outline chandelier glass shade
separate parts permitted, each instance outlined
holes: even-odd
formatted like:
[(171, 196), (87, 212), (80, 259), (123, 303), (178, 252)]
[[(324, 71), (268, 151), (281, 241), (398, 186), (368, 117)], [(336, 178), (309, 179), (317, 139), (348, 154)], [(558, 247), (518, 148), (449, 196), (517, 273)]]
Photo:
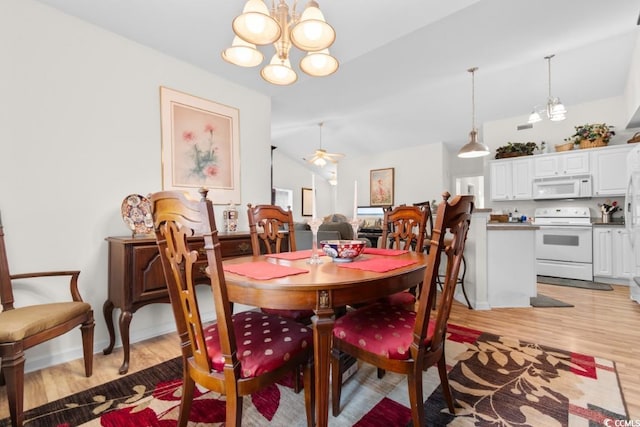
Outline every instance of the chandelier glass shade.
[(475, 124), (475, 72), (478, 68), (474, 67), (467, 70), (472, 74), (472, 129), (469, 135), (469, 142), (460, 149), (457, 155), (460, 158), (473, 158), (485, 156), (490, 154), (489, 148), (484, 144), (478, 140), (478, 133)]
[(222, 52), (223, 59), (235, 65), (246, 67), (252, 67), (261, 64), (265, 56), (255, 47), (272, 44), (276, 50), (270, 62), (261, 71), (261, 76), (268, 82), (278, 85), (290, 85), (299, 78), (290, 63), (290, 48), (294, 46), (307, 54), (300, 61), (300, 70), (313, 77), (323, 77), (334, 73), (340, 67), (337, 59), (330, 54), (328, 48), (335, 42), (336, 32), (326, 21), (315, 0), (309, 0), (302, 14), (298, 15), (295, 10), (296, 4), (295, 0), (291, 14), (285, 0), (272, 1), (272, 7), (270, 11), (263, 0), (248, 0), (241, 14), (233, 20), (232, 27), (235, 35), (232, 46)]
[(542, 107), (536, 106), (533, 110), (528, 119), (528, 124), (533, 124), (541, 121), (544, 114), (547, 118), (552, 121), (561, 121), (566, 119), (567, 110), (558, 97), (553, 97), (551, 94), (551, 59), (556, 55), (549, 55), (545, 57), (548, 63), (548, 96), (546, 106)]

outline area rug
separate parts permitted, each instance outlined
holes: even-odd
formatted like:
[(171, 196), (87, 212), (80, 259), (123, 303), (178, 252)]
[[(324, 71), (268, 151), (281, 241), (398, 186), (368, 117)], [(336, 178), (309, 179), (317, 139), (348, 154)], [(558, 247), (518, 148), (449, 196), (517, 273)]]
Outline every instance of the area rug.
[(540, 308), (555, 307), (574, 307), (574, 305), (552, 298), (542, 294), (538, 293), (535, 297), (530, 297), (530, 306)]
[(596, 282), (572, 279), (552, 277), (548, 276), (537, 276), (537, 282), (540, 283), (560, 286), (564, 286), (587, 289), (609, 291), (613, 290), (613, 288), (610, 284)]
[[(450, 382), (457, 407), (456, 416), (449, 413), (441, 393), (437, 371), (434, 367), (424, 373), (426, 424), (432, 426), (581, 426), (614, 425), (607, 420), (627, 420), (627, 414), (613, 361), (538, 345), (450, 324), (446, 346)], [(121, 427), (176, 426), (180, 395), (181, 360), (178, 358), (26, 412), (24, 425), (28, 427), (41, 426), (53, 427), (88, 426)], [(390, 427), (411, 425), (406, 382), (403, 377), (389, 372), (380, 380), (373, 365), (361, 364), (358, 371), (343, 387), (340, 416), (329, 418), (329, 426)], [(306, 426), (303, 395), (294, 393), (289, 380), (244, 399), (243, 426)], [(194, 398), (189, 427), (223, 426), (225, 417), (225, 402), (223, 396), (199, 389)], [(10, 426), (9, 419), (3, 419), (0, 426)]]

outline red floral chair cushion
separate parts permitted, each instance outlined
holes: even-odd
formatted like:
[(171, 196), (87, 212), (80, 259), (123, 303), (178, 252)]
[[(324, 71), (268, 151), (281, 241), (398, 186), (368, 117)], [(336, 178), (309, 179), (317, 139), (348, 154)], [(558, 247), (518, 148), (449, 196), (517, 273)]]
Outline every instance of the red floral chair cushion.
[[(336, 320), (333, 332), (334, 337), (338, 338), (350, 344), (364, 349), (369, 352), (393, 359), (406, 360), (410, 358), (409, 346), (412, 342), (416, 313), (398, 306), (391, 306), (386, 304), (376, 303), (351, 312)], [(426, 345), (432, 338), (434, 326), (430, 321), (427, 333)]]
[[(234, 315), (232, 320), (236, 338), (238, 356), (241, 366), (241, 374), (243, 378), (255, 377), (274, 370), (280, 367), (288, 360), (302, 351), (313, 343), (312, 330), (292, 320), (256, 311), (246, 311)], [(219, 331), (215, 323), (206, 327), (204, 331), (208, 354), (212, 361), (213, 369), (222, 372), (224, 365), (224, 360), (219, 343)]]

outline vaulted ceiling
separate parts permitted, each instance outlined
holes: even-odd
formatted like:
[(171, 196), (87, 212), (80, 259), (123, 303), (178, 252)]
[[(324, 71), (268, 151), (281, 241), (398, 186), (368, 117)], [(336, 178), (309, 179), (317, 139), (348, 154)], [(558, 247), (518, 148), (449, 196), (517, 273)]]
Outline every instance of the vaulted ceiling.
[[(195, 65), (224, 78), (270, 96), (272, 100), (272, 143), (282, 152), (295, 159), (308, 158), (319, 145), (319, 122), (323, 122), (322, 145), (326, 150), (355, 156), (387, 149), (442, 141), (454, 149), (466, 143), (471, 126), (471, 80), (467, 68), (478, 66), (475, 78), (477, 122), (529, 114), (534, 105), (546, 102), (548, 87), (546, 54), (555, 54), (552, 63), (552, 93), (568, 106), (593, 100), (622, 95), (627, 81), (631, 54), (638, 38), (640, 3), (636, 0), (539, 0), (535, 1), (493, 0), (407, 0), (391, 2), (364, 0), (319, 0), (320, 8), (338, 35), (330, 51), (340, 62), (340, 69), (330, 77), (312, 78), (299, 71), (299, 81), (291, 86), (277, 87), (262, 81), (258, 68), (240, 68), (223, 61), (220, 54), (232, 42), (231, 20), (242, 11), (244, 0), (37, 0), (115, 33)], [(292, 62), (296, 70), (300, 54), (294, 51)], [(263, 49), (267, 62), (274, 49)], [(297, 7), (300, 11), (306, 2), (302, 0)]]

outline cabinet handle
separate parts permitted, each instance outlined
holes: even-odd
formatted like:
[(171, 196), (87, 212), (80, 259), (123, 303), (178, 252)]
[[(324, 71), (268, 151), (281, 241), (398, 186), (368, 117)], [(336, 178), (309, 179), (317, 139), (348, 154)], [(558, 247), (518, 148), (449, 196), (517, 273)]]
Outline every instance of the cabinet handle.
[(206, 249), (204, 247), (200, 247), (199, 249), (198, 247), (198, 254), (201, 255), (206, 255)]
[(249, 251), (251, 247), (249, 243), (243, 242), (239, 244), (238, 245), (238, 249), (243, 253), (247, 252)]
[(206, 270), (207, 266), (200, 266), (199, 268), (199, 272), (204, 275), (206, 275)]

